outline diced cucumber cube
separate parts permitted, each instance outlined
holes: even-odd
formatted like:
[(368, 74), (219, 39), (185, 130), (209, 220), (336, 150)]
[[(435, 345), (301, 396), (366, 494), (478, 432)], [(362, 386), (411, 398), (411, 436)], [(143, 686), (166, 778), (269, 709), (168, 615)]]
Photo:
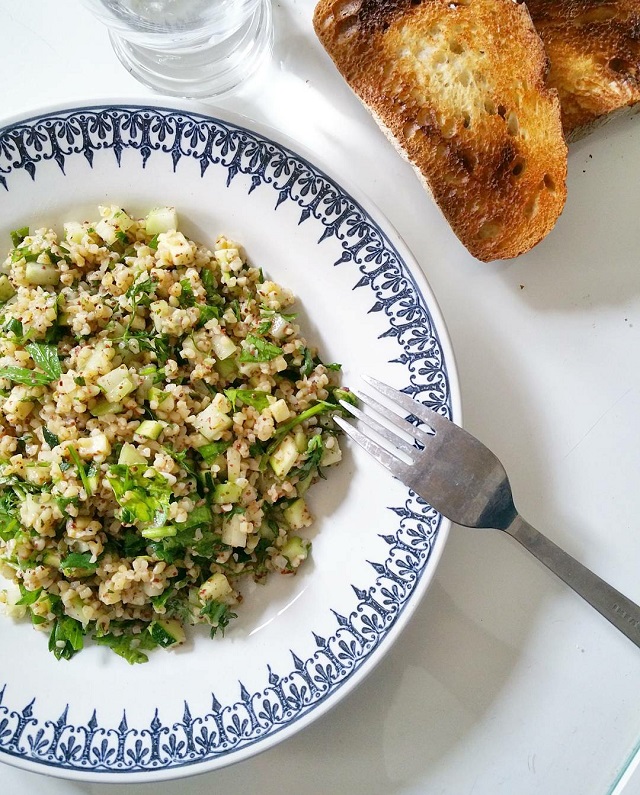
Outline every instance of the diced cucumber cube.
[(133, 220), (121, 209), (115, 206), (105, 207), (100, 206), (99, 209), (102, 218), (95, 226), (95, 231), (108, 245), (112, 245), (116, 240), (118, 231), (126, 232), (133, 224)]
[(178, 230), (178, 217), (175, 207), (159, 207), (151, 210), (147, 215), (145, 221), (145, 227), (147, 234), (152, 236), (174, 230)]
[(217, 334), (212, 337), (212, 347), (217, 359), (220, 360), (225, 360), (232, 356), (237, 351), (237, 347), (233, 341), (227, 336), (223, 334)]
[(105, 458), (111, 453), (111, 445), (106, 435), (101, 432), (92, 436), (81, 438), (74, 443), (78, 454), (83, 458)]
[(214, 574), (200, 586), (199, 593), (200, 598), (204, 601), (209, 601), (218, 600), (231, 594), (233, 590), (226, 576), (221, 573)]
[(119, 454), (118, 462), (119, 464), (130, 465), (128, 466), (134, 465), (147, 464), (146, 458), (132, 445), (128, 443), (124, 443)]
[(247, 531), (242, 527), (243, 518), (241, 514), (234, 514), (233, 516), (224, 519), (223, 523), (221, 536), (222, 542), (230, 546), (244, 548), (247, 540)]
[(0, 303), (5, 303), (13, 297), (17, 293), (10, 281), (7, 275), (3, 274), (0, 277)]
[(293, 436), (289, 434), (283, 438), (283, 439), (270, 457), (269, 462), (274, 472), (278, 478), (283, 479), (293, 467), (297, 459), (300, 454), (295, 440)]
[(104, 398), (99, 398), (96, 403), (90, 410), (91, 415), (95, 417), (100, 417), (110, 413), (116, 414), (121, 412), (124, 410), (124, 406), (120, 403), (110, 402)]
[(269, 406), (269, 408), (274, 420), (278, 423), (283, 422), (289, 419), (291, 415), (288, 405), (284, 399), (279, 399)]
[(59, 554), (49, 550), (48, 550), (43, 553), (43, 562), (44, 564), (53, 568), (60, 568), (61, 560)]
[(215, 367), (222, 379), (229, 380), (237, 373), (237, 366), (235, 360), (230, 358), (225, 359), (218, 359), (215, 364)]
[(166, 422), (149, 420), (143, 420), (135, 432), (140, 436), (153, 440), (157, 440), (167, 424)]
[(287, 558), (292, 567), (295, 568), (300, 565), (301, 562), (307, 558), (310, 547), (310, 542), (301, 538), (298, 536), (292, 536), (287, 541), (281, 550), (282, 555)]
[(148, 394), (148, 400), (157, 402), (158, 405), (160, 405), (167, 400), (171, 393), (163, 391), (156, 387), (150, 387)]
[(181, 644), (185, 641), (186, 637), (184, 629), (178, 620), (174, 619), (168, 619), (162, 620), (158, 619), (151, 623), (148, 630), (154, 641), (160, 646), (164, 648)]
[(119, 403), (129, 394), (134, 391), (136, 387), (126, 366), (122, 365), (97, 379), (97, 384), (103, 390), (108, 401), (114, 403)]
[(25, 272), (25, 280), (31, 284), (41, 286), (55, 286), (59, 283), (60, 274), (56, 266), (51, 264), (43, 264), (36, 262), (27, 262)]
[(297, 448), (300, 453), (303, 453), (307, 451), (308, 442), (307, 437), (304, 430), (301, 426), (297, 426), (294, 432), (294, 436)]
[(198, 414), (193, 422), (194, 428), (209, 441), (214, 441), (219, 439), (224, 431), (228, 429), (232, 426), (232, 419), (213, 404), (212, 404)]
[(63, 224), (66, 239), (71, 242), (77, 244), (81, 243), (85, 234), (85, 228), (80, 222), (68, 222)]
[(313, 519), (304, 499), (300, 497), (293, 502), (282, 512), (285, 520), (291, 529), (298, 530), (308, 526), (312, 524)]
[(245, 487), (238, 484), (236, 481), (225, 481), (227, 482), (217, 484), (214, 489), (213, 498), (214, 503), (217, 504), (236, 503), (240, 498)]
[(322, 467), (327, 467), (339, 463), (342, 459), (342, 453), (338, 441), (335, 437), (329, 437), (334, 439), (331, 447), (328, 447), (326, 443), (324, 444), (323, 451), (319, 464)]

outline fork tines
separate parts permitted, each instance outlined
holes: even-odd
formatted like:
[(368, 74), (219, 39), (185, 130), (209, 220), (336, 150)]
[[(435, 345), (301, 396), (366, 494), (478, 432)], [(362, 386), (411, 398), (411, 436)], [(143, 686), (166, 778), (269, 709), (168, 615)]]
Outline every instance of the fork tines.
[[(361, 402), (384, 420), (385, 425), (370, 414), (345, 401), (341, 401), (341, 405), (357, 420), (353, 424), (339, 417), (333, 418), (343, 431), (394, 474), (401, 478), (416, 461), (420, 451), (414, 444), (414, 440), (418, 441), (422, 447), (427, 448), (432, 441), (441, 421), (447, 423), (444, 418), (413, 400), (408, 396), (368, 376), (362, 376), (364, 380), (392, 402), (392, 406), (384, 405), (369, 395), (360, 391), (356, 393)], [(398, 409), (403, 409), (430, 427), (431, 433), (409, 422), (397, 413)], [(373, 440), (367, 431), (372, 431), (376, 435), (392, 445), (391, 450)], [(402, 435), (389, 428), (389, 424), (400, 430)]]

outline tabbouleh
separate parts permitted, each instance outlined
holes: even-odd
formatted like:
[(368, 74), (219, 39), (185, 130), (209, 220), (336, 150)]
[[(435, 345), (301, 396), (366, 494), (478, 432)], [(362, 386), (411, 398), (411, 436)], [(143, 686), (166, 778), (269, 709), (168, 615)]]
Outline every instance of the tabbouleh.
[(262, 581), (271, 573), (294, 573), (309, 554), (310, 542), (298, 533), (313, 522), (303, 495), (325, 467), (339, 463), (341, 453), (332, 416), (352, 394), (336, 386), (338, 364), (324, 364), (302, 337), (291, 310), (293, 295), (248, 264), (240, 245), (220, 236), (212, 251), (180, 233), (174, 208), (161, 208), (136, 221), (118, 207), (101, 207), (98, 222), (67, 222), (60, 237), (51, 229), (13, 231), (13, 246), (0, 269), (0, 570), (9, 583), (0, 596), (9, 615), (26, 618), (49, 635), (49, 648), (57, 658), (71, 659), (90, 637), (133, 663), (146, 661), (150, 648), (175, 646), (185, 639), (184, 625), (206, 623), (213, 634), (224, 631), (242, 598), (238, 587), (243, 576)]

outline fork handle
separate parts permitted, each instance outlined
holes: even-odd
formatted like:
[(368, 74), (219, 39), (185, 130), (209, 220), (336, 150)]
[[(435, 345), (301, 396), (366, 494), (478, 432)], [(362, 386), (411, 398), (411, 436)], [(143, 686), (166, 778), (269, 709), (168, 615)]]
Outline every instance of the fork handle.
[(556, 575), (581, 596), (640, 648), (640, 607), (604, 581), (543, 535), (518, 515), (505, 530)]

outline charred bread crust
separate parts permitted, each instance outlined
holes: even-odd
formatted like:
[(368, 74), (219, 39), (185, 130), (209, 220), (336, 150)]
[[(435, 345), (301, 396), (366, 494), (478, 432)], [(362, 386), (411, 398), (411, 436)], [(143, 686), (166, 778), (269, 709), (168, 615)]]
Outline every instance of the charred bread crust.
[(552, 229), (566, 200), (566, 150), (557, 95), (544, 85), (548, 60), (525, 6), (503, 0), (319, 0), (314, 17), (316, 33), (344, 77), (397, 148), (415, 168), (460, 240), (475, 257), (484, 261), (514, 257), (530, 249)]
[(568, 140), (576, 140), (614, 117), (633, 112), (640, 100), (640, 0), (531, 0), (527, 4), (534, 24), (544, 43), (551, 65), (547, 83), (557, 90), (561, 103), (563, 127)]

